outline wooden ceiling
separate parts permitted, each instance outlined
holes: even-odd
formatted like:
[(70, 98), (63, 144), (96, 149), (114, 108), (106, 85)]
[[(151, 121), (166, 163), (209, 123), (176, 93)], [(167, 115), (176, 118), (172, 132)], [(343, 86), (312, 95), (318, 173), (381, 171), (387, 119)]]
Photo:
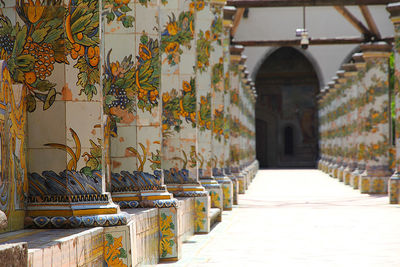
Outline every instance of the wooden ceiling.
[(261, 7), (283, 7), (316, 6), (333, 6), (356, 5), (386, 5), (390, 3), (398, 2), (398, 0), (228, 0), (227, 3), (228, 5), (233, 6), (240, 8)]
[[(382, 37), (378, 28), (369, 10), (368, 5), (387, 5), (387, 4), (399, 1), (400, 0), (228, 0), (227, 4), (238, 8), (234, 19), (233, 28), (230, 35), (233, 37), (238, 27), (245, 8), (266, 7), (293, 7), (316, 6), (331, 6), (345, 18), (355, 29), (361, 33), (361, 37), (346, 37), (309, 39), (311, 45), (323, 45), (346, 44), (357, 44), (365, 42), (369, 42), (384, 41), (388, 43), (393, 42), (394, 38), (390, 36), (388, 37)], [(300, 45), (300, 39), (293, 39), (291, 40), (256, 40), (234, 41), (232, 43), (245, 46), (296, 46)], [(367, 25), (365, 25), (345, 7), (347, 5), (358, 5)]]

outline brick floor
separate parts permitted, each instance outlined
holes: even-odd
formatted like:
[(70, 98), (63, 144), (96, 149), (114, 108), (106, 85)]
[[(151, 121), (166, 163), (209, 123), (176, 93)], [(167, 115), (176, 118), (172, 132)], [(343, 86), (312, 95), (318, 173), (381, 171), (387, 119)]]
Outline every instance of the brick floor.
[(331, 266), (375, 266), (379, 267), (400, 266), (400, 205), (388, 205), (388, 197), (380, 195), (364, 195), (317, 170), (260, 170), (246, 194), (240, 196), (240, 205), (235, 207), (232, 212), (224, 212), (222, 221), (207, 235), (196, 235), (183, 245), (183, 258), (176, 263), (164, 264), (159, 266), (274, 266), (316, 266), (320, 267)]

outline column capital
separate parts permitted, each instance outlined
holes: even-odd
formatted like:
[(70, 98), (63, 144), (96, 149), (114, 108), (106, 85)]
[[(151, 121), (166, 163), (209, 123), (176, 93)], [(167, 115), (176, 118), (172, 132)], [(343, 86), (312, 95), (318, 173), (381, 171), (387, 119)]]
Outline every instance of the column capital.
[(346, 71), (340, 70), (336, 72), (337, 78), (338, 76), (337, 84), (340, 85), (345, 83), (346, 81), (345, 72)]
[(363, 55), (363, 53), (356, 53), (351, 57), (354, 59), (355, 63), (354, 63), (357, 69), (357, 70), (361, 71), (359, 70), (364, 70), (366, 68), (366, 64), (365, 59)]
[(233, 6), (225, 6), (223, 9), (223, 23), (224, 27), (229, 28), (229, 29), (233, 27), (233, 18), (236, 12), (236, 8)]
[(357, 68), (355, 63), (346, 63), (348, 64), (343, 64), (342, 67), (345, 71), (344, 75), (346, 76), (344, 77), (349, 77), (356, 76), (357, 74)]
[(390, 18), (393, 24), (400, 24), (400, 2), (396, 2), (398, 3), (393, 3), (389, 4), (386, 8), (387, 10), (390, 14)]
[(385, 57), (389, 57), (391, 53), (393, 47), (385, 42), (376, 42), (374, 43), (365, 43), (360, 45), (361, 51), (363, 52), (363, 56), (366, 60), (368, 58)]

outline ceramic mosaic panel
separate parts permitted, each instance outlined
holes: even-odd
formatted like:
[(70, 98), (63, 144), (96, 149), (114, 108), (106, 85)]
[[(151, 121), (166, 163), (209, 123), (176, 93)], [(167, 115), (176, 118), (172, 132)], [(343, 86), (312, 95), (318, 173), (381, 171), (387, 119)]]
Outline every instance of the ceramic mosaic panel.
[(387, 181), (391, 174), (389, 170), (389, 115), (390, 113), (388, 99), (389, 90), (388, 77), (388, 63), (389, 53), (371, 53), (365, 50), (364, 55), (367, 64), (366, 67), (365, 83), (371, 100), (369, 105), (366, 110), (367, 124), (364, 129), (367, 133), (365, 138), (366, 144), (366, 167), (367, 175), (362, 175), (360, 180), (361, 188), (361, 192), (382, 193), (387, 192)]
[(211, 209), (210, 202), (210, 196), (205, 196), (201, 197), (195, 197), (195, 219), (194, 223), (195, 229), (195, 233), (208, 233), (210, 230), (210, 207)]
[[(195, 75), (196, 57), (195, 28), (195, 21), (196, 11), (202, 9), (202, 5), (193, 1), (169, 1), (168, 5), (161, 7), (161, 23), (162, 27), (161, 40), (162, 66), (162, 90), (163, 110), (162, 114), (163, 148), (163, 168), (167, 173), (165, 182), (168, 184), (179, 183), (196, 183), (198, 179), (197, 163), (196, 126), (196, 112), (197, 108), (196, 99), (196, 79)], [(179, 172), (187, 172), (187, 176), (179, 178)]]
[(198, 119), (198, 129), (197, 134), (198, 142), (199, 172), (200, 177), (211, 177), (212, 173), (212, 136), (212, 115), (211, 78), (210, 55), (214, 48), (214, 43), (212, 39), (210, 22), (213, 20), (213, 15), (211, 11), (209, 2), (205, 2), (205, 7), (197, 12), (196, 27), (197, 69), (196, 76), (197, 87)]
[(134, 266), (133, 258), (132, 253), (135, 253), (134, 247), (134, 241), (133, 239), (136, 235), (136, 223), (129, 223), (128, 225), (116, 227), (108, 228), (104, 229), (104, 236), (103, 247), (104, 251), (103, 255), (104, 259), (104, 266), (120, 266), (124, 267), (129, 266)]
[(0, 173), (0, 191), (1, 195), (0, 204), (0, 209), (5, 212), (8, 219), (8, 226), (6, 231), (16, 230), (22, 228), (25, 214), (26, 205), (26, 201), (25, 197), (28, 191), (27, 172), (26, 145), (26, 106), (24, 100), (27, 94), (27, 89), (20, 84), (13, 83), (9, 70), (5, 61), (0, 61), (0, 142), (1, 155), (0, 162), (1, 166)]
[(169, 261), (173, 260), (173, 261), (177, 260), (180, 256), (180, 251), (182, 243), (180, 239), (178, 234), (179, 224), (181, 223), (178, 219), (180, 210), (179, 212), (178, 208), (173, 207), (171, 208), (163, 208), (159, 209), (159, 217), (160, 239), (160, 261)]

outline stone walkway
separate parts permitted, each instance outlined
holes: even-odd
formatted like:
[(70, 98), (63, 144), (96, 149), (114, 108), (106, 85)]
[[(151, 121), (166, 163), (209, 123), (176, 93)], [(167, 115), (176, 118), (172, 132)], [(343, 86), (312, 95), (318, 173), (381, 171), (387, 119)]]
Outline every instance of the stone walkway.
[(207, 235), (195, 235), (183, 245), (183, 258), (176, 263), (160, 264), (158, 266), (221, 266), (286, 266), (290, 267), (309, 266), (325, 267), (330, 266), (372, 266), (383, 267), (400, 266), (400, 205), (387, 205), (389, 199), (385, 196), (373, 195), (364, 195), (317, 170), (260, 170), (245, 195), (240, 195), (240, 204), (231, 211), (223, 213), (223, 220)]

